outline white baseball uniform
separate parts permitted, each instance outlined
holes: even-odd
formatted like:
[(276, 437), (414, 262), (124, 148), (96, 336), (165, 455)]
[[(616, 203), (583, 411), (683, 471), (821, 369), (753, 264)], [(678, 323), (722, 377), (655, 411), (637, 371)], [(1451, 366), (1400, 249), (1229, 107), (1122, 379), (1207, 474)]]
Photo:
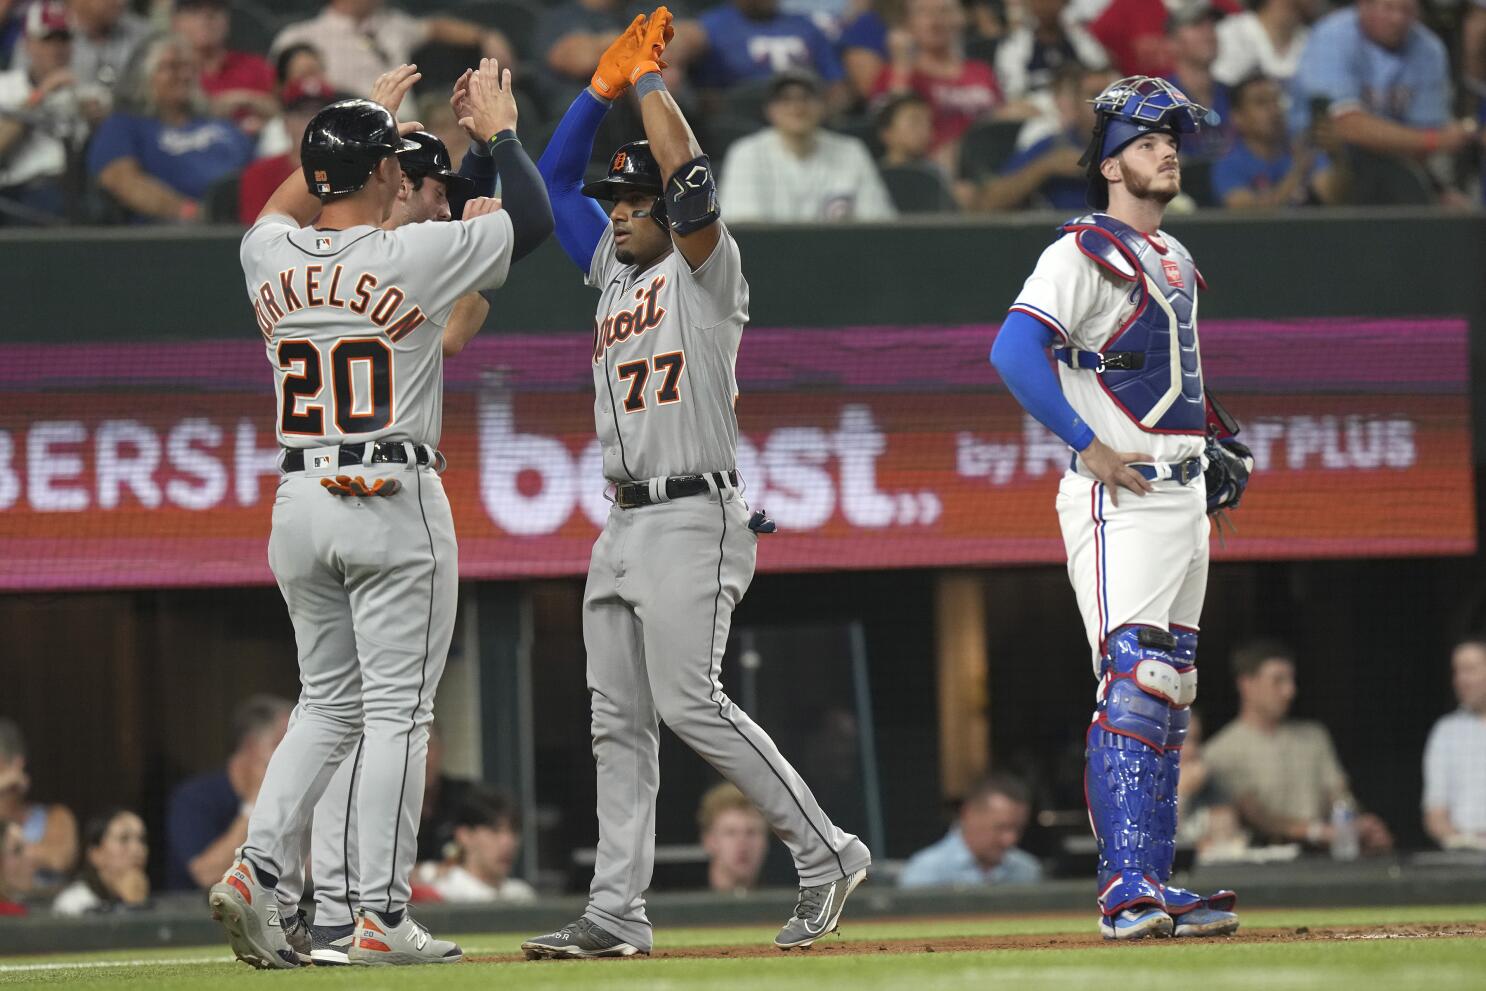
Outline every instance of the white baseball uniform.
[[(1209, 528), (1202, 479), (1183, 485), (1173, 480), (1154, 481), (1154, 491), (1142, 497), (1125, 489), (1116, 493), (1119, 502), (1077, 461), (1062, 479), (1056, 503), (1068, 558), (1068, 569), (1084, 621), (1097, 677), (1105, 638), (1125, 624), (1197, 630), (1207, 581)], [(1036, 318), (1060, 337), (1058, 344), (1098, 352), (1136, 315), (1143, 293), (1162, 294), (1169, 291), (1144, 274), (1144, 284), (1121, 278), (1081, 251), (1072, 232), (1046, 248), (1011, 308)], [(1153, 464), (1174, 464), (1202, 456), (1204, 441), (1202, 434), (1153, 432), (1144, 428), (1111, 397), (1095, 371), (1058, 364), (1060, 383), (1067, 401), (1102, 441), (1116, 451), (1149, 455)], [(1160, 231), (1150, 239), (1155, 249), (1185, 255), (1183, 246)]]

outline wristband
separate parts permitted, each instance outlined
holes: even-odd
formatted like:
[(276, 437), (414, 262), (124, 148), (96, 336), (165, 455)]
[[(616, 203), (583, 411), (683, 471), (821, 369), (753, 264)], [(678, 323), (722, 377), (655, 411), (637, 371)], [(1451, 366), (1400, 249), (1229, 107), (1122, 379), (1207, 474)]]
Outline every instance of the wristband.
[(498, 132), (490, 137), (486, 146), (492, 151), (499, 145), (507, 141), (518, 141), (516, 130), (508, 128)]
[(663, 78), (660, 74), (658, 65), (654, 62), (645, 62), (637, 65), (632, 73), (632, 81), (637, 97), (642, 99), (649, 93), (655, 91), (666, 91), (666, 86)]
[(1426, 155), (1431, 155), (1438, 151), (1441, 141), (1441, 131), (1438, 129), (1432, 129), (1424, 131), (1424, 151)]
[(200, 204), (194, 201), (186, 200), (181, 205), (178, 210), (178, 219), (185, 221), (191, 221), (196, 219), (200, 212)]

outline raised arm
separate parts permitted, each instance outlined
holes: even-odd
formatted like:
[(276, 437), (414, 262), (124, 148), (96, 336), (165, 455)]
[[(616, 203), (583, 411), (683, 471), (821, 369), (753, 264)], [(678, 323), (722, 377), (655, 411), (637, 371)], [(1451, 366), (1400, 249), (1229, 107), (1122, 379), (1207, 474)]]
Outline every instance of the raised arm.
[(469, 77), (469, 102), (471, 116), (461, 121), (462, 126), (488, 136), (490, 155), (502, 189), (502, 207), (508, 215), (513, 229), (512, 260), (519, 260), (533, 250), (553, 232), (554, 219), (551, 206), (541, 178), (516, 135), (517, 112), (509, 69), (502, 70), (495, 59), (482, 59), (481, 67)]
[(714, 174), (682, 112), (666, 88), (660, 71), (666, 67), (660, 56), (673, 35), (670, 10), (661, 5), (649, 18), (640, 51), (630, 76), (640, 102), (645, 133), (665, 183), (663, 194), (673, 241), (692, 269), (697, 269), (713, 254), (723, 230), (716, 222), (719, 216)]
[[(308, 226), (320, 212), (321, 202), (310, 190), (301, 172), (297, 169), (276, 189), (258, 215), (259, 220), (268, 215), (283, 215), (292, 218), (298, 227)], [(381, 75), (374, 84), (370, 98), (386, 107), (395, 118), (403, 98), (422, 77), (413, 64), (403, 64)], [(399, 133), (404, 135), (424, 127), (419, 121), (398, 123)]]
[(546, 185), (555, 216), (557, 237), (565, 252), (585, 274), (589, 271), (594, 253), (608, 223), (607, 215), (599, 204), (581, 193), (584, 175), (598, 130), (614, 99), (628, 86), (626, 63), (632, 60), (643, 36), (645, 17), (638, 14), (624, 32), (609, 45), (600, 58), (589, 87), (579, 94), (564, 115), (538, 162), (538, 168)]

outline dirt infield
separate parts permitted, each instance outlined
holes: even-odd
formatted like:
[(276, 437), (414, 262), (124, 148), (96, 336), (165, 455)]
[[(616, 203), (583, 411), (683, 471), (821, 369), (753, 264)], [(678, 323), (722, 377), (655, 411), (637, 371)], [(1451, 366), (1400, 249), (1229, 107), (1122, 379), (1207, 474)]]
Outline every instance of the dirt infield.
[[(810, 949), (791, 951), (796, 956), (824, 956), (972, 952), (994, 950), (1059, 950), (1082, 949), (1096, 951), (1116, 948), (1126, 953), (1131, 947), (1155, 950), (1189, 941), (1165, 940), (1143, 940), (1126, 946), (1102, 939), (1096, 931), (1085, 934), (1020, 935), (868, 940), (826, 939)], [(1444, 925), (1338, 926), (1319, 928), (1285, 928), (1247, 929), (1228, 939), (1250, 943), (1281, 943), (1364, 940), (1402, 940), (1486, 937), (1486, 925), (1479, 924)], [(784, 953), (767, 944), (706, 947), (689, 947), (660, 950), (651, 955), (650, 959), (781, 957)], [(510, 962), (522, 959), (519, 953), (472, 957), (473, 962)]]

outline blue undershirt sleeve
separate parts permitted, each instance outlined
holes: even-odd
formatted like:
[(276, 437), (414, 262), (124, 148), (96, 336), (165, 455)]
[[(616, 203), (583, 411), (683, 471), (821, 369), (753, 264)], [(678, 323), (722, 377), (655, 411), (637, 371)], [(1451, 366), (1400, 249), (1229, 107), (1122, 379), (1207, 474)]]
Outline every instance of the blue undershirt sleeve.
[(1014, 396), (1024, 409), (1076, 451), (1082, 451), (1094, 441), (1095, 434), (1070, 405), (1062, 392), (1057, 376), (1048, 363), (1047, 350), (1055, 341), (1052, 331), (1036, 319), (1022, 312), (1012, 311), (1002, 324), (990, 354), (990, 360)]
[(608, 224), (607, 214), (597, 202), (581, 193), (584, 175), (598, 130), (610, 106), (585, 88), (571, 104), (548, 143), (538, 163), (538, 169), (546, 185), (555, 219), (557, 237), (564, 251), (585, 274), (590, 270), (593, 255)]

